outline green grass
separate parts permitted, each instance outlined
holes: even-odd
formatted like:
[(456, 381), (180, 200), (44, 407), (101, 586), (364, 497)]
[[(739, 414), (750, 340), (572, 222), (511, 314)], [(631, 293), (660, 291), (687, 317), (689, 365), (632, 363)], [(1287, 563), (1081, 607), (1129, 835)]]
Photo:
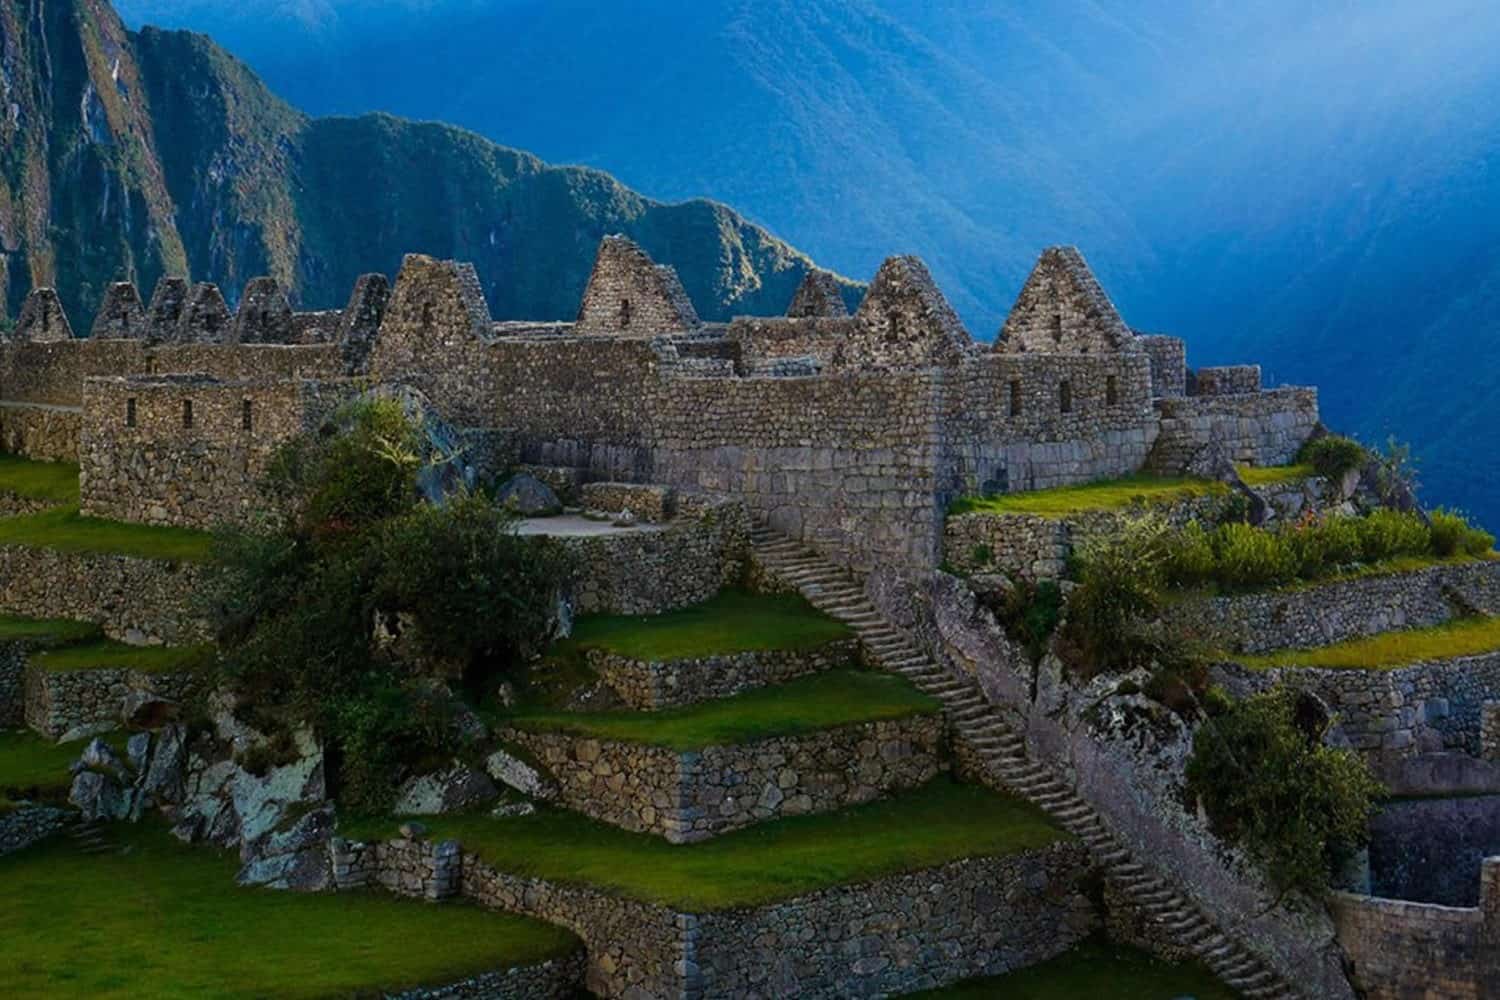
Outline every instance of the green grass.
[(594, 738), (664, 746), (681, 752), (713, 745), (732, 745), (783, 736), (790, 736), (843, 725), (875, 721), (938, 711), (941, 705), (899, 677), (865, 671), (837, 670), (802, 678), (783, 685), (757, 689), (739, 695), (684, 708), (656, 712), (532, 713), (517, 715), (508, 721), (526, 730), (561, 731)]
[(92, 623), (66, 619), (38, 619), (7, 615), (0, 615), (0, 641), (24, 640), (49, 645), (65, 645), (97, 638), (100, 634), (99, 628)]
[[(0, 794), (8, 794), (13, 798), (32, 798), (55, 799), (64, 797), (72, 784), (68, 768), (79, 758), (85, 744), (82, 740), (61, 746), (33, 732), (8, 732), (0, 732)], [(125, 734), (114, 734), (104, 738), (123, 755)]]
[(126, 669), (149, 673), (171, 673), (199, 667), (212, 657), (214, 648), (211, 644), (183, 647), (161, 646), (133, 646), (106, 639), (40, 652), (32, 658), (32, 663), (50, 672), (62, 673), (102, 669)]
[(174, 561), (202, 561), (208, 558), (212, 540), (211, 533), (191, 529), (143, 525), (84, 517), (76, 506), (64, 506), (20, 517), (0, 518), (0, 545), (19, 545), (67, 552), (113, 554)]
[(579, 944), (569, 932), (534, 921), (459, 904), (435, 906), (371, 892), (307, 894), (235, 887), (236, 858), (207, 846), (189, 847), (174, 841), (157, 822), (109, 828), (109, 837), (130, 852), (83, 855), (64, 837), (0, 860), (0, 977), (6, 997), (175, 998), (313, 998), (374, 995), (424, 984), (439, 985), (490, 970), (539, 962), (571, 953)]
[(942, 989), (912, 995), (923, 1000), (1079, 1000), (1084, 997), (1102, 1000), (1234, 1000), (1237, 994), (1217, 980), (1209, 970), (1195, 963), (1174, 964), (1161, 961), (1146, 953), (1095, 938), (1053, 959), (1003, 976), (972, 980)]
[(655, 616), (586, 616), (576, 622), (572, 638), (559, 645), (563, 650), (596, 647), (639, 660), (657, 661), (693, 658), (755, 650), (809, 649), (853, 635), (848, 627), (816, 610), (799, 595), (765, 595), (730, 589), (701, 604)]
[[(930, 867), (967, 857), (1002, 856), (1040, 848), (1070, 838), (1031, 804), (981, 788), (939, 779), (916, 791), (834, 813), (777, 820), (694, 845), (672, 845), (655, 836), (629, 833), (573, 814), (545, 808), (528, 817), (497, 820), (484, 815), (424, 818), (437, 838), (456, 838), (499, 870), (569, 884), (583, 884), (624, 896), (696, 912), (765, 904), (832, 886)], [(393, 834), (395, 820), (342, 831), (348, 837), (375, 839)]]
[[(1164, 477), (1142, 473), (1122, 478), (1097, 481), (1080, 485), (979, 497), (962, 497), (951, 504), (948, 513), (1022, 514), (1052, 519), (1060, 519), (1090, 511), (1121, 510), (1140, 505), (1166, 505), (1207, 496), (1227, 495), (1229, 489), (1224, 483), (1189, 477)], [(1258, 467), (1239, 468), (1240, 476), (1249, 486), (1261, 486), (1297, 480), (1311, 475), (1311, 469), (1305, 466)]]
[(1237, 657), (1237, 661), (1255, 669), (1285, 667), (1351, 669), (1391, 669), (1419, 662), (1442, 660), (1493, 652), (1500, 649), (1500, 616), (1457, 620), (1435, 627), (1385, 633), (1317, 648), (1281, 651), (1275, 653)]
[(63, 504), (77, 503), (79, 495), (79, 468), (77, 464), (34, 461), (11, 455), (0, 454), (0, 492), (13, 494), (32, 499), (51, 501)]

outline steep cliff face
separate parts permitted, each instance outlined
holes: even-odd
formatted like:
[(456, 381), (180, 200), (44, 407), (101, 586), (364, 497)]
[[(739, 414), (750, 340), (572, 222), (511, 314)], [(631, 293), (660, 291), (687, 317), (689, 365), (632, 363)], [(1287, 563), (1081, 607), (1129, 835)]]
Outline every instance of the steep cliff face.
[(413, 251), (474, 261), (494, 313), (499, 318), (572, 319), (601, 236), (627, 233), (661, 262), (675, 264), (700, 314), (708, 319), (784, 311), (811, 260), (722, 205), (701, 200), (669, 206), (644, 198), (598, 170), (553, 166), (460, 129), (379, 115), (312, 120), (273, 95), (254, 74), (201, 35), (148, 28), (132, 35), (104, 0), (0, 0), (0, 313), (13, 317), (28, 288), (55, 284), (76, 329), (86, 329), (108, 283), (126, 277), (147, 291), (164, 272), (220, 283), (231, 303), (252, 276), (271, 274), (307, 309), (342, 305), (359, 273), (397, 270), (402, 254)]

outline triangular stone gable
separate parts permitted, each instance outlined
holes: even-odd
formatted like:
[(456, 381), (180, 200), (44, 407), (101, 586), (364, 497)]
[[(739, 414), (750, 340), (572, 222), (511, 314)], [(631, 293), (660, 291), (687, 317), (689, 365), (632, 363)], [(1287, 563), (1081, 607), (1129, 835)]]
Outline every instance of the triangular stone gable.
[(153, 342), (175, 340), (178, 326), (189, 294), (189, 285), (185, 278), (178, 276), (163, 276), (158, 281), (146, 311), (146, 339)]
[(881, 266), (855, 316), (854, 334), (843, 350), (846, 365), (895, 368), (916, 368), (955, 364), (974, 352), (974, 341), (933, 280), (924, 262), (914, 255), (888, 258)]
[(1044, 250), (998, 335), (994, 350), (1009, 353), (1053, 353), (1057, 354), (1114, 353), (1139, 350), (1136, 339), (1095, 277), (1081, 253), (1073, 246), (1058, 246)]
[(338, 338), (345, 369), (350, 374), (366, 373), (369, 354), (377, 335), (390, 298), (390, 285), (385, 275), (373, 273), (361, 276), (357, 281), (341, 317)]
[(789, 318), (841, 318), (849, 315), (842, 293), (842, 289), (835, 275), (829, 271), (813, 268), (807, 272), (794, 295), (786, 314)]
[(289, 302), (278, 282), (272, 277), (257, 277), (247, 283), (234, 319), (231, 342), (249, 344), (265, 343), (284, 344), (293, 342), (293, 313)]
[(233, 318), (217, 285), (210, 283), (202, 282), (194, 285), (188, 293), (172, 339), (179, 343), (215, 344), (225, 342), (230, 334)]
[(603, 238), (578, 314), (575, 333), (632, 337), (647, 337), (696, 329), (702, 324), (674, 268), (657, 264), (635, 243), (624, 236), (612, 235)]
[(15, 339), (25, 342), (44, 343), (64, 342), (73, 339), (73, 331), (55, 290), (51, 288), (39, 288), (33, 290), (23, 302), (15, 330)]
[(111, 285), (105, 295), (94, 321), (90, 335), (91, 339), (138, 339), (144, 337), (146, 332), (146, 311), (135, 285), (128, 282), (118, 282)]

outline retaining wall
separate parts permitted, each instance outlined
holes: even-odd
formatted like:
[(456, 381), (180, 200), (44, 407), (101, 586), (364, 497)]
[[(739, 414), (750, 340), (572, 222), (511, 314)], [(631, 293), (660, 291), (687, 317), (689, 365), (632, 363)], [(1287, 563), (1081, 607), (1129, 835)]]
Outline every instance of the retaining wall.
[(168, 701), (181, 703), (191, 695), (196, 678), (190, 673), (157, 673), (124, 669), (98, 669), (52, 672), (40, 666), (27, 668), (25, 683), (25, 723), (32, 730), (55, 740), (73, 731), (120, 724), (128, 701), (141, 694)]
[(66, 618), (95, 622), (112, 638), (189, 645), (208, 640), (209, 630), (192, 605), (203, 571), (199, 565), (97, 553), (72, 553), (18, 546), (0, 546), (0, 612), (34, 618)]
[(586, 653), (587, 663), (630, 709), (648, 711), (689, 705), (729, 696), (760, 687), (785, 683), (799, 677), (861, 662), (862, 648), (857, 638), (831, 642), (807, 650), (756, 650), (707, 657), (661, 661), (642, 661), (595, 648)]
[(73, 819), (74, 815), (71, 811), (27, 803), (21, 803), (13, 809), (0, 813), (0, 856), (22, 850), (50, 837), (66, 827)]
[(2, 642), (0, 646), (0, 730), (18, 727), (24, 724), (25, 718), (24, 692), (25, 688), (25, 673), (28, 660), (28, 644), (21, 642)]

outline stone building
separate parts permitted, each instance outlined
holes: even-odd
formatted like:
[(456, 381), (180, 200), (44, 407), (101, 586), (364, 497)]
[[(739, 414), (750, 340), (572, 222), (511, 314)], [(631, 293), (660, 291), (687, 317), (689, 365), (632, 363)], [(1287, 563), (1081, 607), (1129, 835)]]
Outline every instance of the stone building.
[(784, 317), (738, 318), (724, 325), (701, 322), (675, 274), (623, 237), (605, 237), (574, 323), (494, 322), (471, 266), (411, 255), (391, 286), (380, 275), (362, 278), (343, 312), (293, 313), (273, 280), (252, 281), (233, 315), (215, 287), (164, 278), (145, 308), (129, 285), (110, 288), (90, 338), (76, 339), (49, 289), (33, 292), (13, 339), (0, 346), (0, 446), (23, 455), (81, 460), (85, 513), (195, 526), (247, 510), (264, 456), (310, 420), (309, 400), (334, 398), (337, 382), (400, 382), (421, 391), (444, 421), (467, 432), (505, 433), (523, 464), (560, 469), (578, 481), (651, 482), (736, 495), (773, 526), (857, 570), (884, 564), (930, 567), (941, 561), (943, 510), (958, 495), (1060, 486), (1141, 471), (1182, 472), (1213, 443), (1241, 462), (1268, 465), (1288, 462), (1319, 422), (1315, 389), (1262, 389), (1258, 367), (1188, 371), (1182, 340), (1138, 334), (1127, 326), (1075, 248), (1045, 250), (992, 347), (971, 337), (917, 257), (893, 257), (880, 268), (857, 311), (849, 315), (827, 275), (809, 274)]

